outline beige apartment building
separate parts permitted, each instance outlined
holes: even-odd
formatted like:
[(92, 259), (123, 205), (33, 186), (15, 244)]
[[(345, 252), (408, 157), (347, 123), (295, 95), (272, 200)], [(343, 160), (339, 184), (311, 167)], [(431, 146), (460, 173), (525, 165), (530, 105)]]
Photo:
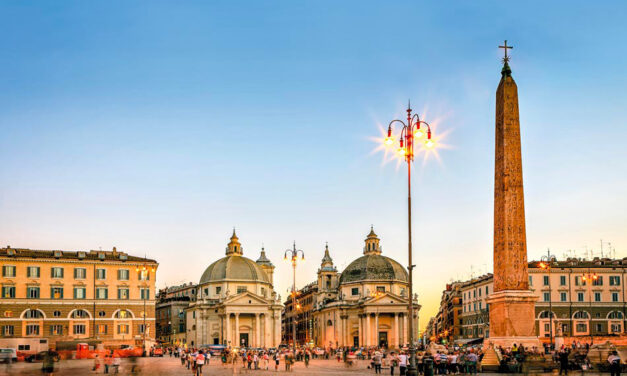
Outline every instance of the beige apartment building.
[[(627, 270), (627, 258), (621, 259), (595, 258), (591, 260), (569, 258), (565, 260), (535, 261), (529, 262), (529, 284), (531, 289), (538, 297), (535, 307), (537, 335), (545, 341), (558, 334), (567, 337), (575, 337), (581, 340), (590, 340), (596, 337), (610, 337), (625, 334), (625, 321), (627, 306), (625, 286), (625, 274)], [(489, 309), (485, 299), (493, 290), (493, 276), (489, 274), (463, 283), (461, 289), (462, 306), (461, 335), (458, 342), (464, 342), (489, 336)]]
[(30, 343), (37, 338), (47, 341), (52, 348), (57, 348), (58, 344), (80, 341), (99, 343), (112, 347), (127, 345), (140, 346), (153, 343), (155, 335), (155, 282), (158, 263), (153, 260), (129, 255), (114, 248), (110, 251), (87, 251), (35, 250), (6, 247), (0, 249), (0, 343), (18, 348), (21, 342)]

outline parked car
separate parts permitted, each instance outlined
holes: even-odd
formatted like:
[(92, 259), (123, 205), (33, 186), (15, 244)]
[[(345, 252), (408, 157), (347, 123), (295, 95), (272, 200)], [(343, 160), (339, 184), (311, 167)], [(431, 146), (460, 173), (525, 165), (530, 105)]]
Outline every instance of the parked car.
[(0, 348), (0, 362), (7, 363), (17, 362), (18, 359), (16, 350), (11, 348)]
[(154, 347), (151, 352), (151, 356), (158, 357), (156, 356), (163, 357), (164, 353), (164, 349), (161, 347)]
[[(35, 354), (32, 354), (25, 357), (25, 361), (30, 362), (42, 362), (44, 358), (47, 353), (47, 351), (42, 351)], [(60, 361), (60, 357), (58, 353), (53, 351), (52, 353), (53, 359), (54, 362), (58, 362)]]

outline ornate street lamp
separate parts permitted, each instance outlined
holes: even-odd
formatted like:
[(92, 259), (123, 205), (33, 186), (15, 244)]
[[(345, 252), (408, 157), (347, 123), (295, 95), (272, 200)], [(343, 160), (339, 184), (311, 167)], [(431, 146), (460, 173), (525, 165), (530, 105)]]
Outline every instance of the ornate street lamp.
[(411, 214), (411, 165), (414, 160), (415, 152), (421, 144), (428, 149), (435, 147), (435, 143), (432, 137), (432, 133), (430, 125), (427, 122), (420, 120), (418, 113), (412, 115), (412, 110), (410, 104), (408, 104), (407, 113), (407, 123), (397, 119), (390, 122), (388, 126), (387, 135), (384, 142), (387, 147), (392, 146), (395, 142), (393, 135), (393, 126), (398, 122), (402, 128), (399, 137), (399, 146), (396, 152), (407, 162), (408, 184), (408, 262), (409, 290), (408, 313), (410, 318), (409, 323), (409, 345), (410, 361), (407, 371), (408, 376), (417, 376), (416, 359), (416, 349), (414, 345), (414, 332), (413, 328), (414, 324), (413, 291), (413, 270), (414, 266), (412, 262), (412, 237)]
[(537, 265), (542, 269), (547, 270), (548, 274), (549, 302), (549, 314), (550, 326), (549, 330), (550, 338), (550, 347), (554, 349), (553, 332), (553, 317), (554, 315), (552, 311), (552, 294), (550, 272), (552, 267), (556, 256), (551, 255), (549, 250), (546, 255), (541, 257), (541, 262)]
[(588, 284), (589, 288), (588, 287), (589, 293), (589, 306), (588, 329), (590, 333), (591, 346), (594, 342), (593, 334), (591, 324), (592, 326), (592, 285), (595, 284), (599, 277), (596, 273), (591, 272), (591, 268), (588, 266), (588, 273), (582, 273), (582, 279), (584, 283)]
[(292, 322), (293, 346), (294, 356), (296, 356), (296, 312), (299, 307), (296, 301), (296, 290), (295, 283), (296, 267), (298, 258), (298, 254), (300, 253), (302, 262), (304, 259), (304, 252), (301, 250), (297, 250), (294, 241), (293, 245), (293, 249), (289, 249), (285, 251), (284, 258), (286, 260), (288, 260), (288, 254), (291, 261), (293, 269), (293, 275), (292, 298), (292, 309), (293, 313)]
[[(146, 356), (146, 334), (147, 330), (146, 317), (147, 316), (146, 309), (146, 301), (150, 294), (150, 283), (147, 283), (147, 287), (148, 293), (146, 293), (146, 283), (144, 283), (144, 288), (141, 294), (144, 296), (140, 296), (143, 301), (143, 355)], [(155, 267), (147, 262), (146, 258), (144, 258), (144, 262), (141, 264), (136, 266), (136, 272), (141, 273), (139, 279), (145, 281), (150, 281), (150, 273), (155, 273)]]

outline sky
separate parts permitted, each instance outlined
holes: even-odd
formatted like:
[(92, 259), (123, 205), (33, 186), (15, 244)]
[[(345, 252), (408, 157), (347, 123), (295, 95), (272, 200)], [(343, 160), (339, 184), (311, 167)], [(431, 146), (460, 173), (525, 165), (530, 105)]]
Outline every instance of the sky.
[(377, 150), (386, 123), (403, 116), (408, 99), (424, 120), (433, 123), (438, 152), (417, 160), (413, 168), (413, 220), (415, 284), (422, 306), (421, 327), (436, 313), (444, 284), (492, 271), (495, 92), (500, 76), (503, 39), (513, 46), (510, 63), (519, 91), (528, 250), (528, 259), (537, 259), (549, 250), (558, 257), (596, 255), (614, 248), (617, 257), (627, 256), (627, 163), (625, 113), (627, 102), (626, 2), (380, 1), (1, 1), (0, 5), (0, 244), (14, 247), (69, 250), (116, 249), (158, 260), (157, 287), (198, 280), (206, 267), (222, 256), (234, 226), (247, 256), (256, 259), (263, 244), (276, 269), (275, 289), (284, 299), (291, 284), (291, 266), (281, 258), (294, 241), (307, 257), (298, 267), (297, 288), (315, 279), (326, 241), (339, 270), (362, 254), (363, 242), (372, 224), (382, 243), (383, 254), (407, 265), (406, 169)]

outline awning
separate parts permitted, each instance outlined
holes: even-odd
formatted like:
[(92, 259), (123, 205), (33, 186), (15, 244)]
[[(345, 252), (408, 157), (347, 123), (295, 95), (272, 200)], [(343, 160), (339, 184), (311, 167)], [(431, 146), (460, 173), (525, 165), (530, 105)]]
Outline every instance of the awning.
[(462, 345), (468, 344), (466, 345), (477, 344), (483, 343), (484, 338), (480, 337), (480, 338), (460, 339), (455, 340), (454, 343)]

